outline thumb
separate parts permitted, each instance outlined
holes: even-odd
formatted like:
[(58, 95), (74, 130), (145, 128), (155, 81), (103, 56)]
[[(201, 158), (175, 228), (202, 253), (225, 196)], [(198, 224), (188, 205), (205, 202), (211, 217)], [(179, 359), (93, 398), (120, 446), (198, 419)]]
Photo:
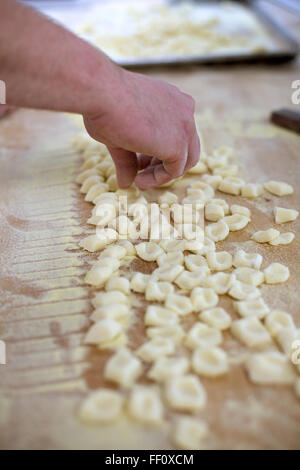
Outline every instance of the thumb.
[(136, 153), (121, 149), (122, 148), (116, 148), (108, 147), (110, 153), (115, 165), (116, 169), (118, 184), (120, 188), (126, 188), (130, 186), (133, 182), (136, 176), (138, 169), (138, 163)]

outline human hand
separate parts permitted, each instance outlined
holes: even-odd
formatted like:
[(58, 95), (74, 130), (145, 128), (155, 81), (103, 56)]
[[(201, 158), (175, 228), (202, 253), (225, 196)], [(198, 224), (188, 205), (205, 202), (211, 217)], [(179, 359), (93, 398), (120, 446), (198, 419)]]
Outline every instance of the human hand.
[(194, 121), (194, 112), (195, 104), (193, 98), (182, 92), (175, 86), (159, 80), (118, 68), (110, 89), (111, 99), (106, 109), (100, 108), (99, 113), (84, 116), (84, 122), (87, 130), (91, 137), (107, 145), (115, 164), (119, 186), (123, 188), (130, 186), (134, 180), (141, 189), (145, 189), (164, 184), (182, 175), (199, 161), (200, 144)]

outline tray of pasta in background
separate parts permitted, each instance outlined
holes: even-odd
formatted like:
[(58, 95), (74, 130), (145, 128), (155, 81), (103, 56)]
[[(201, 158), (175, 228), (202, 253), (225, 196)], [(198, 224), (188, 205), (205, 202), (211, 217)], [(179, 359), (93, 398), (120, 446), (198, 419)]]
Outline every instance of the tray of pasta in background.
[(299, 45), (289, 32), (269, 16), (257, 0), (235, 0), (228, 2), (215, 0), (193, 1), (179, 0), (175, 1), (155, 0), (145, 2), (133, 0), (97, 1), (81, 0), (71, 10), (56, 2), (47, 8), (46, 13), (53, 16), (85, 39), (103, 50), (116, 62), (125, 67), (201, 63), (215, 63), (261, 61), (288, 61), (296, 57), (299, 51)]

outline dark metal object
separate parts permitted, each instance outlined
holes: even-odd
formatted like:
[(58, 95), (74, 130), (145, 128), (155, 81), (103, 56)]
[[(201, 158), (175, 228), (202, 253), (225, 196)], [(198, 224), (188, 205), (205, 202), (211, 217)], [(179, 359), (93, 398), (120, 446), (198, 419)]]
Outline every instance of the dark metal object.
[(300, 133), (300, 112), (294, 111), (287, 109), (284, 108), (279, 110), (275, 111), (271, 114), (271, 121), (275, 124), (281, 127), (283, 127), (291, 130), (297, 133)]

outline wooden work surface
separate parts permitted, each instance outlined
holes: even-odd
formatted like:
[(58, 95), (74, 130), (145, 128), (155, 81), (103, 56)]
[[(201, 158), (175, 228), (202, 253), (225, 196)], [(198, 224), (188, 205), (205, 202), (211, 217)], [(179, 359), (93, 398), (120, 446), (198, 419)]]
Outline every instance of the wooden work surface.
[[(83, 284), (83, 277), (95, 256), (78, 249), (78, 242), (90, 229), (85, 223), (91, 208), (83, 199), (74, 181), (80, 165), (80, 156), (70, 148), (69, 143), (77, 128), (73, 120), (67, 115), (27, 110), (19, 110), (0, 121), (0, 338), (7, 342), (7, 366), (0, 365), (0, 449), (7, 449), (152, 449), (172, 448), (168, 439), (169, 427), (151, 428), (131, 423), (125, 416), (118, 424), (101, 427), (84, 426), (76, 419), (76, 408), (87, 392), (103, 384), (101, 373), (109, 352), (83, 346), (82, 340), (89, 323), (91, 290)], [(260, 252), (264, 256), (263, 268), (273, 259), (289, 266), (292, 275), (285, 285), (262, 288), (263, 295), (271, 307), (285, 310), (293, 314), (296, 324), (300, 327), (299, 274), (300, 259), (299, 221), (279, 227), (281, 231), (294, 231), (297, 239), (289, 246), (275, 247), (258, 245), (248, 240), (254, 231), (274, 226), (272, 210), (275, 205), (300, 209), (299, 176), (300, 136), (268, 125), (270, 110), (285, 106), (291, 107), (291, 81), (300, 78), (300, 68), (296, 63), (281, 66), (261, 65), (205, 68), (165, 69), (147, 72), (172, 82), (196, 98), (198, 111), (203, 117), (203, 133), (208, 151), (221, 144), (234, 145), (240, 157), (242, 175), (248, 180), (258, 182), (274, 179), (286, 181), (294, 186), (294, 195), (282, 198), (267, 196), (255, 202), (224, 196), (228, 201), (241, 202), (251, 208), (252, 220), (245, 230), (231, 234), (219, 247), (233, 251), (236, 245)], [(210, 431), (205, 447), (222, 449), (300, 449), (300, 405), (290, 387), (263, 387), (251, 385), (238, 361), (244, 349), (227, 334), (225, 338), (225, 347), (237, 360), (226, 377), (215, 380), (203, 380), (208, 393), (208, 406), (198, 415), (208, 420)], [(141, 301), (136, 323), (129, 330), (130, 345), (135, 348), (144, 340), (141, 318), (144, 308)], [(232, 301), (225, 297), (221, 303), (232, 313)]]

